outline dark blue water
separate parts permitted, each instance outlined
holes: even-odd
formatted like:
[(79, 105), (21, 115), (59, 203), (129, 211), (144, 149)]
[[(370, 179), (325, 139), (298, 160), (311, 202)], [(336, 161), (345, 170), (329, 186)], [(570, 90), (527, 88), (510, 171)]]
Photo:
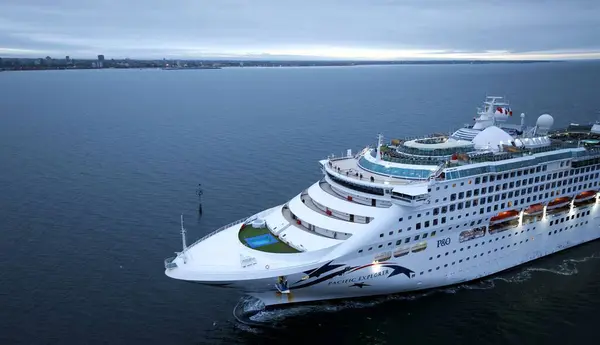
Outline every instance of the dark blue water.
[[(304, 306), (262, 315), (262, 320), (283, 322), (285, 329), (278, 331), (249, 329), (235, 324), (231, 312), (240, 294), (165, 278), (162, 260), (180, 248), (179, 215), (184, 213), (191, 241), (222, 225), (287, 200), (320, 177), (317, 161), (328, 155), (374, 143), (378, 131), (390, 138), (440, 131), (446, 132), (473, 120), (475, 109), (486, 95), (507, 95), (516, 113), (525, 112), (531, 125), (540, 113), (552, 113), (557, 127), (573, 122), (587, 123), (599, 119), (600, 63), (555, 63), (551, 64), (366, 67), (355, 68), (239, 69), (181, 71), (137, 70), (10, 72), (0, 73), (0, 344), (215, 344), (305, 342), (397, 344), (402, 343), (469, 343), (477, 341), (498, 344), (525, 342), (570, 343), (593, 340), (600, 301), (600, 243), (588, 244), (484, 281), (430, 293)], [(204, 185), (204, 216), (198, 219), (195, 190), (198, 182)]]

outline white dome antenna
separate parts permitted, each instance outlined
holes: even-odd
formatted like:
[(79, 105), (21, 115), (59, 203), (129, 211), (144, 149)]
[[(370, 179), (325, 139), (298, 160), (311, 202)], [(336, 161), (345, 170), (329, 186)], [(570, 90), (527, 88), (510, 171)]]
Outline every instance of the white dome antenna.
[(548, 114), (541, 114), (543, 115), (539, 116), (536, 122), (536, 134), (541, 135), (546, 135), (554, 123), (554, 120), (552, 116)]

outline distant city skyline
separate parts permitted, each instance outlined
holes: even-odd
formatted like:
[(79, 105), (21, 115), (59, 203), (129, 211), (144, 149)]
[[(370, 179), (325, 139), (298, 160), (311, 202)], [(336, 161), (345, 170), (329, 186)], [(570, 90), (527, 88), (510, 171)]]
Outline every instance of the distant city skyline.
[(108, 59), (258, 59), (375, 60), (462, 59), (496, 60), (539, 59), (600, 59), (600, 42), (597, 38), (600, 27), (600, 2), (593, 0), (488, 0), (315, 0), (293, 1), (261, 0), (182, 0), (175, 3), (156, 0), (104, 1), (86, 2), (71, 0), (5, 0), (0, 3), (0, 57), (65, 57), (92, 59), (103, 53)]

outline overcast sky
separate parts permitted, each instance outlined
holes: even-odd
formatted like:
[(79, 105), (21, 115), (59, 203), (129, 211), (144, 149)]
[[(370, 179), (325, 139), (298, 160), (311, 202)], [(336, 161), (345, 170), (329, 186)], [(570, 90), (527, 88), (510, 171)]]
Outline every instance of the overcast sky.
[(0, 56), (14, 56), (93, 57), (102, 53), (108, 58), (208, 58), (221, 57), (250, 58), (267, 56), (284, 57), (371, 59), (460, 58), (600, 58), (600, 0), (275, 0), (0, 0)]

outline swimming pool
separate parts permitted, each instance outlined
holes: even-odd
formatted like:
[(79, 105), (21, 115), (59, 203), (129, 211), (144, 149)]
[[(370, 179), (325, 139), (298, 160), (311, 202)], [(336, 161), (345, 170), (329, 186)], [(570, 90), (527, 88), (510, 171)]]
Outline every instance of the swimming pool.
[(271, 234), (264, 234), (262, 235), (246, 238), (244, 239), (251, 248), (256, 248), (276, 243), (279, 241)]

